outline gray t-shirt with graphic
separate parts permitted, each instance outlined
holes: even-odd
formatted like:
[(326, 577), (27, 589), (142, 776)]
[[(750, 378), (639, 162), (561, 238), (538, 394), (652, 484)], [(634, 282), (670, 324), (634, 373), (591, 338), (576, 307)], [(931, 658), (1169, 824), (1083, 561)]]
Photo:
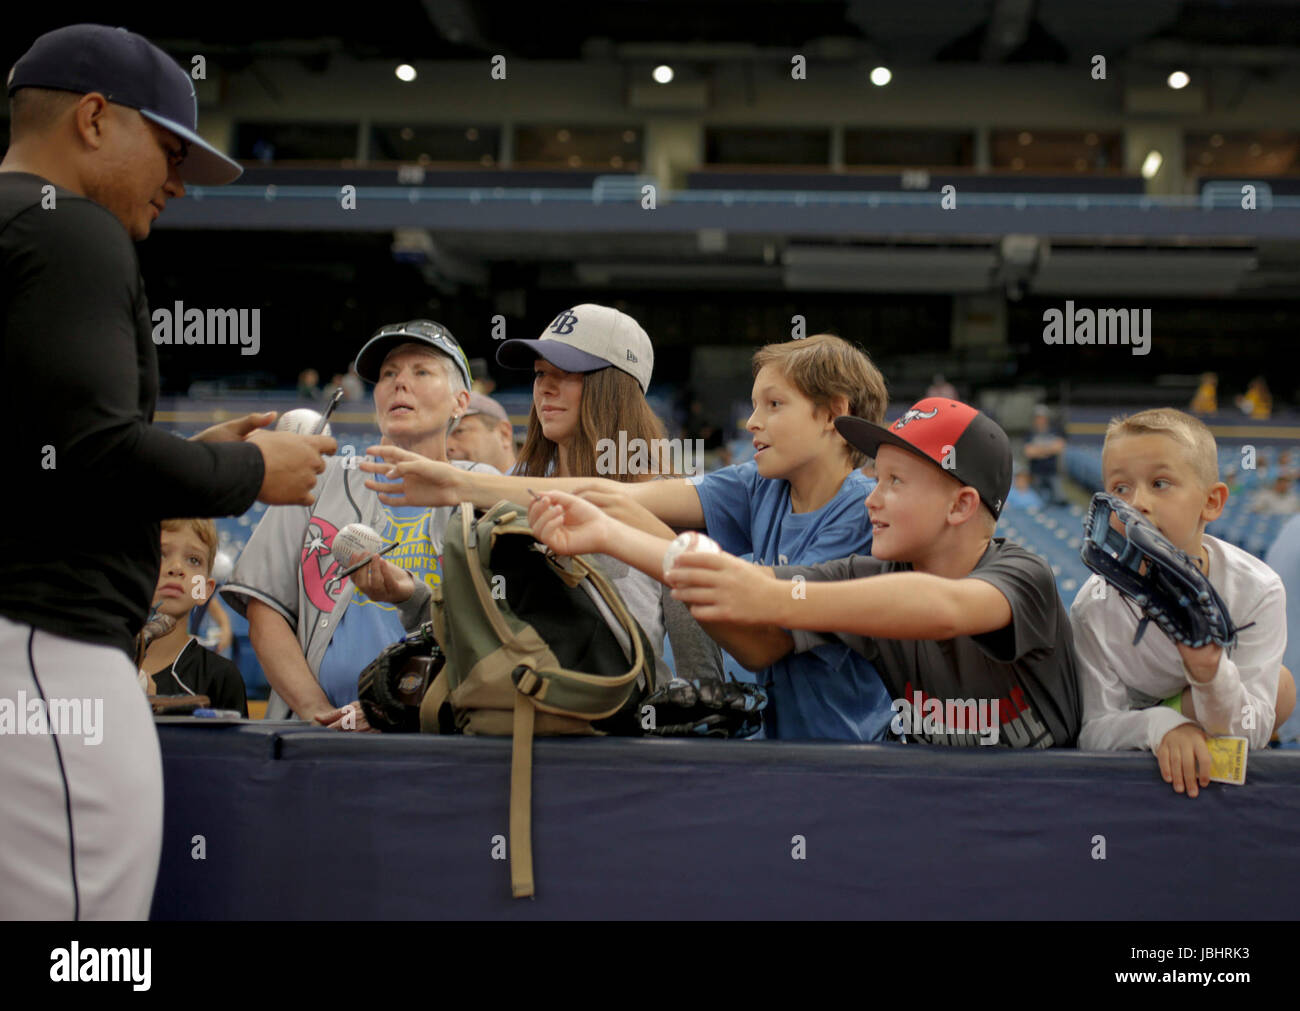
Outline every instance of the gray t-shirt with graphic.
[[(833, 641), (840, 641), (873, 662), (896, 700), (917, 714), (908, 720), (908, 738), (937, 744), (970, 745), (981, 743), (978, 728), (971, 723), (969, 702), (984, 702), (990, 715), (996, 700), (999, 729), (997, 745), (1040, 748), (1075, 745), (1081, 725), (1081, 699), (1071, 624), (1048, 564), (1028, 550), (1003, 538), (994, 538), (968, 577), (989, 582), (1008, 599), (1013, 621), (1004, 628), (974, 636), (964, 635), (945, 640), (909, 640), (792, 630), (796, 653)], [(798, 574), (810, 581), (846, 580), (912, 570), (912, 565), (857, 555), (811, 566), (775, 567), (777, 578), (791, 579)], [(925, 720), (941, 713), (937, 722)]]

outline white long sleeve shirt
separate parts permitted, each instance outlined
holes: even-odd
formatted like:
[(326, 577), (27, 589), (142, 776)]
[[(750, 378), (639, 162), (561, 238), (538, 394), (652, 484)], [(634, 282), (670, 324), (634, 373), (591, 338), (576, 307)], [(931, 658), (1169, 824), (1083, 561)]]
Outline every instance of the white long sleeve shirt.
[(1139, 644), (1132, 646), (1142, 611), (1094, 574), (1081, 588), (1071, 608), (1083, 704), (1083, 725), (1077, 746), (1084, 750), (1158, 749), (1165, 735), (1176, 726), (1193, 721), (1160, 702), (1190, 685), (1198, 723), (1210, 734), (1247, 737), (1251, 748), (1266, 748), (1273, 729), (1279, 674), (1286, 642), (1285, 592), (1280, 577), (1259, 558), (1206, 534), (1202, 539), (1209, 559), (1209, 580), (1223, 599), (1233, 621), (1242, 630), (1230, 655), (1225, 649), (1214, 677), (1205, 684), (1189, 678), (1175, 643), (1152, 621)]

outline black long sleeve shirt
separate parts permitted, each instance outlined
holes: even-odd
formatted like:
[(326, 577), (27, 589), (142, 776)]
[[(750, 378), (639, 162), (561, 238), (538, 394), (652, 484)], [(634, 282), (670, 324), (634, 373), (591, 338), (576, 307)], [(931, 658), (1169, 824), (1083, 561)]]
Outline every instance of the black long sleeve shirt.
[(133, 657), (135, 636), (144, 623), (160, 571), (160, 519), (240, 514), (253, 503), (264, 477), (263, 457), (254, 445), (240, 442), (200, 443), (181, 439), (152, 426), (159, 385), (149, 310), (133, 242), (119, 221), (101, 205), (62, 189), (53, 190), (53, 207), (41, 206), (47, 181), (32, 174), (0, 172), (0, 339), (3, 349), (0, 437), (7, 448), (8, 491), (0, 506), (0, 614), (67, 638), (119, 647)]

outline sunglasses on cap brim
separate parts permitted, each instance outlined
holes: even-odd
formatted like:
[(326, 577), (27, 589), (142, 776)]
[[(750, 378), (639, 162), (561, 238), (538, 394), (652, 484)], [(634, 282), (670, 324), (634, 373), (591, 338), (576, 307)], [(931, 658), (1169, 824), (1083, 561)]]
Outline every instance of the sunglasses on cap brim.
[(385, 327), (372, 336), (371, 341), (380, 337), (399, 336), (408, 336), (431, 342), (438, 348), (445, 351), (465, 363), (468, 370), (468, 364), (462, 348), (445, 332), (426, 325), (396, 325), (389, 327)]

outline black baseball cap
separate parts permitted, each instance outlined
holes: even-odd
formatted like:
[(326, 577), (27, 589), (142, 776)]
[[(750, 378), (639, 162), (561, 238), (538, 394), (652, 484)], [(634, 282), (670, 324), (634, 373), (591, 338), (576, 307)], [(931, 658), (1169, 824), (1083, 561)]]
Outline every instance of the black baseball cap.
[(1012, 480), (1012, 453), (1008, 437), (996, 422), (970, 405), (945, 398), (934, 397), (918, 401), (890, 426), (880, 426), (854, 416), (842, 416), (835, 419), (836, 428), (851, 445), (874, 459), (881, 444), (893, 445), (931, 461), (963, 484), (975, 488), (995, 518), (999, 517)]
[(82, 93), (100, 92), (112, 103), (136, 109), (140, 114), (190, 144), (189, 152), (177, 171), (186, 184), (217, 185), (232, 182), (244, 172), (241, 166), (206, 142), (197, 132), (197, 98), (190, 75), (163, 51), (142, 36), (124, 29), (92, 24), (78, 24), (57, 29), (40, 36), (10, 70), (7, 83), (8, 95), (26, 86)]
[(361, 378), (372, 383), (378, 383), (380, 368), (385, 358), (395, 348), (406, 343), (422, 343), (452, 359), (464, 381), (467, 390), (472, 389), (472, 376), (464, 351), (448, 329), (438, 323), (424, 318), (388, 325), (377, 330), (362, 348), (355, 359), (354, 368)]

